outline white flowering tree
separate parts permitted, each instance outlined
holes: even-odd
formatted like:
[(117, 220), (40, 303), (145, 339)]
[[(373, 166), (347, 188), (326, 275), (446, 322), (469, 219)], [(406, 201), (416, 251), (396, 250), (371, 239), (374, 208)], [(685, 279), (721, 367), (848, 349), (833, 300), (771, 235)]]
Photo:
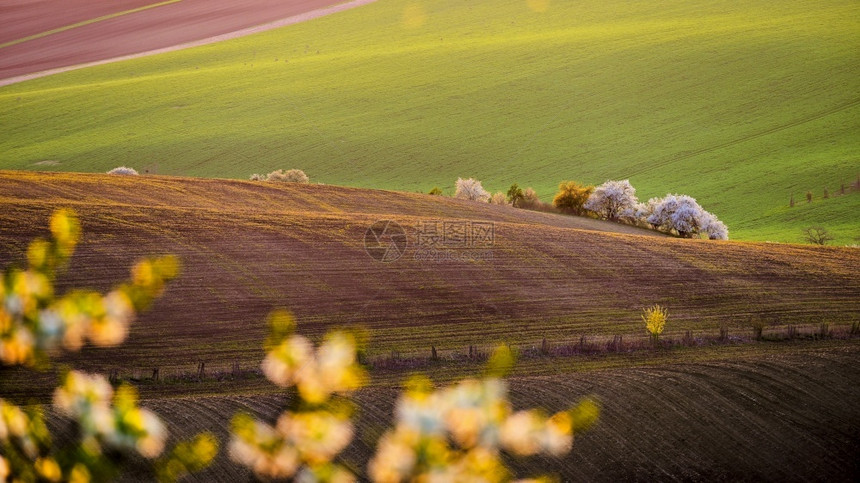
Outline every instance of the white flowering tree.
[(610, 180), (595, 188), (584, 205), (585, 209), (597, 214), (600, 218), (613, 221), (625, 220), (626, 221), (633, 221), (639, 204), (635, 192), (635, 188), (630, 184), (629, 180), (624, 180), (616, 181)]
[[(308, 184), (309, 182), (309, 178), (301, 169), (294, 169), (284, 170), (280, 169), (267, 174), (265, 181), (276, 182)], [(253, 179), (254, 175), (252, 175), (252, 181)]]
[(652, 198), (645, 202), (637, 203), (636, 207), (632, 211), (635, 222), (645, 224), (649, 224), (654, 230), (658, 229), (658, 227), (650, 224), (647, 220), (654, 212), (657, 205), (661, 200), (660, 198)]
[(669, 194), (659, 200), (649, 199), (650, 213), (646, 220), (657, 229), (662, 229), (667, 231), (676, 230), (681, 237), (691, 237), (704, 232), (711, 239), (723, 240), (728, 239), (728, 228), (712, 214), (703, 209), (694, 198), (684, 195)]
[(131, 175), (136, 176), (140, 174), (133, 168), (124, 166), (120, 166), (112, 169), (106, 173), (108, 174), (121, 175)]
[(458, 178), (456, 184), (455, 198), (477, 201), (486, 202), (490, 199), (490, 193), (483, 188), (481, 182), (475, 179), (471, 178), (466, 179)]
[(702, 223), (702, 232), (706, 234), (710, 240), (728, 240), (728, 227), (714, 215), (705, 211)]

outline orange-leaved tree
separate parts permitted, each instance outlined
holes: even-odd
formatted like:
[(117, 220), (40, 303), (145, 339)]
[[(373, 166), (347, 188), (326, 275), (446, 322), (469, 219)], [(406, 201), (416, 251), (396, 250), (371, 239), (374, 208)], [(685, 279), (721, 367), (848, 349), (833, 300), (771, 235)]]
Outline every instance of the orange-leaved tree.
[(594, 186), (590, 186), (582, 185), (575, 181), (563, 181), (559, 186), (559, 190), (553, 200), (553, 205), (561, 211), (577, 215), (581, 215), (585, 213), (583, 206), (586, 202), (594, 190)]

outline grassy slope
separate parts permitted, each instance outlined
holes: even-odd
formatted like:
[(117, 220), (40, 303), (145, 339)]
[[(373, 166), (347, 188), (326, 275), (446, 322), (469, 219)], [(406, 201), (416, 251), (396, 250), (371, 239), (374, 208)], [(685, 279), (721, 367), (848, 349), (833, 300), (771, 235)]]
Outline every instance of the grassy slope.
[[(857, 266), (860, 261), (860, 249), (678, 239), (582, 230), (585, 220), (423, 195), (322, 186), (281, 186), (242, 181), (0, 172), (0, 260), (3, 266), (21, 260), (28, 241), (45, 233), (48, 214), (58, 206), (73, 206), (82, 218), (85, 236), (61, 286), (87, 286), (103, 290), (126, 277), (132, 262), (142, 256), (172, 252), (183, 259), (184, 271), (154, 308), (132, 327), (129, 342), (117, 349), (87, 349), (67, 361), (88, 370), (164, 368), (164, 373), (191, 369), (202, 359), (213, 370), (225, 370), (234, 360), (255, 367), (261, 358), (265, 315), (272, 307), (285, 306), (297, 312), (303, 333), (316, 337), (332, 326), (357, 323), (371, 330), (370, 355), (379, 356), (394, 351), (426, 353), (432, 343), (444, 353), (464, 350), (470, 343), (485, 347), (501, 340), (533, 346), (546, 337), (554, 343), (579, 341), (579, 337), (642, 336), (640, 309), (655, 302), (668, 305), (672, 314), (667, 334), (678, 336), (686, 330), (715, 333), (722, 324), (734, 334), (746, 331), (750, 314), (759, 314), (780, 325), (830, 323), (835, 326), (859, 321)], [(413, 245), (418, 222), (454, 220), (494, 220), (496, 241), (487, 260), (433, 262), (414, 259), (414, 248), (390, 265), (369, 258), (362, 245), (367, 226), (381, 218), (395, 219), (405, 227)], [(591, 228), (620, 226), (592, 221)]]
[[(546, 199), (560, 180), (572, 178), (592, 183), (629, 176), (643, 198), (674, 192), (691, 194), (728, 223), (734, 238), (798, 241), (801, 227), (820, 223), (838, 234), (837, 243), (855, 243), (860, 194), (825, 200), (789, 212), (786, 207), (790, 192), (799, 200), (808, 188), (819, 196), (825, 185), (832, 191), (857, 177), (860, 121), (859, 5), (852, 1), (619, 1), (551, 2), (547, 12), (533, 12), (524, 1), (484, 2), (382, 0), (375, 4), (312, 22), (212, 46), (66, 74), (0, 89), (0, 168), (104, 171), (120, 164), (149, 167), (161, 173), (244, 178), (250, 173), (287, 166), (304, 168), (315, 181), (357, 186), (424, 191), (437, 184), (450, 191), (457, 176), (476, 176), (496, 191), (514, 182), (535, 186)], [(33, 165), (42, 161), (59, 161), (59, 165)]]

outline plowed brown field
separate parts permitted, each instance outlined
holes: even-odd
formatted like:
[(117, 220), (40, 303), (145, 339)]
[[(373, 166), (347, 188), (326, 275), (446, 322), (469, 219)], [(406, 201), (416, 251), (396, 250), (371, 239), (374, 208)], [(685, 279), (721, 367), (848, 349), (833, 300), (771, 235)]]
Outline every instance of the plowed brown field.
[[(845, 248), (688, 240), (642, 235), (654, 232), (615, 224), (423, 195), (314, 185), (281, 185), (253, 182), (152, 177), (4, 172), (0, 173), (0, 266), (22, 261), (29, 240), (46, 233), (47, 217), (58, 206), (72, 206), (81, 216), (85, 236), (60, 286), (86, 286), (104, 290), (126, 277), (131, 264), (141, 256), (172, 253), (181, 257), (185, 270), (150, 311), (133, 325), (127, 343), (115, 349), (89, 349), (65, 359), (79, 368), (105, 372), (162, 369), (162, 374), (193, 369), (203, 360), (211, 370), (227, 369), (235, 362), (254, 368), (261, 359), (267, 312), (283, 306), (297, 313), (301, 332), (316, 338), (335, 325), (360, 325), (370, 330), (369, 355), (429, 353), (431, 343), (441, 351), (465, 351), (469, 345), (487, 346), (500, 341), (529, 346), (539, 344), (545, 336), (551, 343), (574, 342), (582, 336), (642, 335), (640, 308), (657, 302), (669, 306), (670, 320), (666, 335), (713, 333), (723, 324), (734, 334), (749, 333), (748, 318), (755, 314), (778, 326), (828, 323), (835, 327), (860, 320), (860, 281), (856, 276), (860, 250)], [(416, 226), (447, 222), (494, 222), (494, 244), (479, 250), (479, 259), (433, 261), (415, 259)], [(393, 219), (405, 228), (410, 243), (401, 259), (390, 263), (377, 262), (364, 251), (366, 229), (379, 219)], [(450, 250), (458, 255), (475, 252), (468, 250)]]
[[(512, 402), (518, 407), (542, 407), (550, 411), (559, 410), (589, 393), (602, 402), (602, 417), (593, 430), (577, 438), (572, 453), (561, 459), (529, 459), (513, 462), (520, 476), (554, 473), (568, 481), (855, 481), (860, 472), (856, 455), (860, 447), (860, 409), (855, 403), (860, 394), (860, 372), (856, 371), (858, 343), (810, 343), (781, 353), (749, 354), (732, 360), (673, 364), (663, 366), (589, 372), (557, 376), (513, 378), (510, 382)], [(272, 423), (287, 402), (283, 395), (159, 399), (146, 403), (163, 417), (174, 434), (189, 436), (203, 430), (215, 430), (222, 441), (230, 439), (225, 429), (233, 413), (246, 410)], [(356, 439), (342, 458), (357, 471), (363, 472), (374, 442), (390, 422), (397, 391), (389, 388), (373, 388), (359, 392), (355, 398), (359, 408)], [(195, 478), (199, 481), (247, 481), (251, 476), (221, 453), (215, 466)]]
[[(554, 343), (622, 334), (641, 334), (640, 307), (657, 302), (670, 307), (668, 338), (689, 330), (699, 335), (726, 325), (732, 334), (746, 334), (749, 315), (758, 315), (778, 326), (827, 322), (833, 327), (860, 321), (860, 284), (856, 276), (860, 253), (857, 249), (673, 239), (627, 226), (417, 194), (323, 186), (158, 177), (0, 172), (0, 267), (22, 262), (28, 241), (45, 233), (48, 216), (56, 207), (74, 207), (83, 222), (84, 238), (60, 286), (105, 288), (125, 277), (135, 258), (171, 252), (180, 256), (185, 269), (151, 311), (139, 319), (122, 347), (85, 350), (59, 359), (77, 368), (104, 373), (118, 368), (126, 380), (137, 372), (144, 404), (161, 414), (175, 437), (213, 429), (224, 444), (228, 419), (240, 409), (273, 421), (286, 400), (261, 376), (224, 380), (147, 382), (146, 372), (158, 366), (165, 377), (176, 371), (193, 371), (202, 360), (211, 371), (225, 370), (237, 360), (245, 370), (259, 366), (268, 310), (285, 306), (298, 314), (301, 332), (316, 338), (333, 325), (356, 324), (370, 329), (370, 354), (427, 352), (431, 344), (448, 353), (503, 340), (523, 346), (538, 345), (544, 336)], [(860, 339), (742, 343), (584, 356), (526, 358), (519, 363), (510, 382), (514, 405), (558, 410), (585, 395), (595, 395), (604, 407), (596, 429), (578, 438), (573, 453), (562, 459), (512, 461), (520, 474), (559, 473), (565, 481), (674, 480), (855, 480), (858, 474), (860, 373), (857, 369)], [(374, 370), (370, 387), (358, 392), (359, 421), (356, 439), (342, 460), (361, 473), (377, 438), (389, 423), (399, 383), (409, 370)], [(492, 222), (495, 237), (483, 260), (416, 261), (416, 226), (437, 223)], [(409, 245), (401, 258), (386, 264), (370, 257), (363, 246), (367, 228), (378, 219), (395, 220), (405, 228)], [(18, 401), (47, 401), (57, 374), (0, 368), (0, 395)], [(445, 360), (426, 369), (436, 381), (450, 381), (479, 371), (480, 362)], [(194, 479), (198, 481), (238, 481), (250, 476), (221, 453), (215, 466)]]

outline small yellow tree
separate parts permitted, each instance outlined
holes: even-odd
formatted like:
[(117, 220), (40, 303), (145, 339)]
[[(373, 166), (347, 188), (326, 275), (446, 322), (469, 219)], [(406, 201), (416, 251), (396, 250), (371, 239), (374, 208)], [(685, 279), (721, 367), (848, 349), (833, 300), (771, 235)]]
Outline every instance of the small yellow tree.
[(643, 313), (642, 318), (646, 325), (646, 329), (650, 335), (653, 342), (657, 342), (661, 333), (663, 332), (668, 315), (668, 310), (656, 304), (654, 306), (643, 309)]
[(594, 191), (594, 186), (581, 185), (575, 181), (565, 181), (559, 184), (559, 190), (553, 199), (553, 203), (555, 207), (564, 212), (579, 215), (584, 214), (583, 206)]

